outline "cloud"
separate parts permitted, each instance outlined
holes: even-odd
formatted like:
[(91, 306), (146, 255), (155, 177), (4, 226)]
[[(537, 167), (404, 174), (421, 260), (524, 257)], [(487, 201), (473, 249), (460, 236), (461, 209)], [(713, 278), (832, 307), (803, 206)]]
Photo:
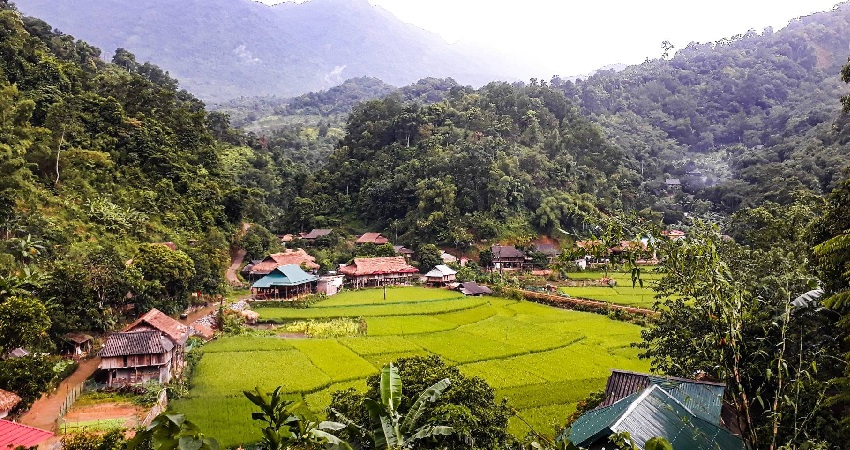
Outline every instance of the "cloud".
[(325, 75), (324, 79), (326, 83), (334, 85), (339, 84), (342, 80), (342, 73), (347, 66), (346, 64), (341, 66), (336, 66), (332, 71)]
[(254, 55), (248, 50), (244, 44), (243, 44), (233, 49), (233, 54), (237, 56), (242, 62), (251, 64), (255, 63), (259, 63), (262, 61), (258, 58), (254, 57)]

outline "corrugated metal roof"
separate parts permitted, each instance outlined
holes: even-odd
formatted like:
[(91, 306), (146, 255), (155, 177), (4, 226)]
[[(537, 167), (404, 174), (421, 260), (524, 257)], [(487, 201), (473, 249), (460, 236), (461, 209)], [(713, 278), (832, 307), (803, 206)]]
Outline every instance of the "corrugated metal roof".
[(652, 384), (660, 385), (671, 395), (701, 418), (715, 424), (721, 424), (721, 412), (725, 385), (721, 383), (685, 379), (683, 378), (659, 376), (618, 370), (613, 370), (607, 382), (604, 399), (600, 407), (608, 406), (631, 394), (641, 391)]
[(315, 275), (309, 274), (296, 265), (290, 264), (277, 267), (274, 271), (254, 283), (251, 288), (269, 288), (275, 286), (295, 286), (300, 285), (314, 281), (318, 279)]
[(662, 387), (668, 393), (697, 416), (713, 424), (720, 424), (722, 404), (725, 386), (715, 384), (690, 382), (662, 377), (649, 376), (651, 383)]
[(51, 437), (53, 433), (49, 431), (23, 425), (6, 420), (0, 420), (0, 449), (5, 449), (14, 448), (20, 446), (27, 448), (36, 446)]
[(126, 332), (114, 333), (109, 336), (103, 348), (98, 355), (102, 357), (110, 357), (130, 355), (151, 354), (161, 354), (166, 353), (172, 350), (174, 345), (170, 340), (162, 336), (160, 331), (137, 331), (135, 332)]
[(728, 431), (713, 423), (702, 419), (659, 385), (653, 384), (638, 394), (633, 394), (607, 407), (586, 413), (576, 421), (570, 433), (570, 441), (579, 446), (588, 446), (614, 433), (628, 432), (637, 445), (642, 449), (646, 441), (653, 437), (660, 436), (667, 438), (675, 449), (698, 449), (743, 450), (745, 446), (742, 440)]

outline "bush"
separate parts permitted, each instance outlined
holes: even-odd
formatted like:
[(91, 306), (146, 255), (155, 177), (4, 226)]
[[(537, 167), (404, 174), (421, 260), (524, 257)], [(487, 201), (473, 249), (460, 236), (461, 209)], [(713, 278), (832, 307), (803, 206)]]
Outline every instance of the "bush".
[(252, 302), (251, 306), (256, 309), (259, 308), (287, 308), (304, 309), (316, 303), (327, 299), (327, 295), (323, 293), (318, 293), (292, 300), (268, 300)]
[(126, 448), (126, 441), (123, 434), (123, 430), (116, 429), (103, 434), (92, 432), (82, 432), (67, 434), (62, 439), (62, 448), (65, 450), (121, 450)]
[(21, 397), (22, 401), (16, 409), (21, 410), (27, 408), (44, 393), (48, 390), (56, 375), (53, 370), (55, 363), (55, 359), (45, 356), (35, 355), (9, 359), (0, 362), (0, 388), (15, 393)]

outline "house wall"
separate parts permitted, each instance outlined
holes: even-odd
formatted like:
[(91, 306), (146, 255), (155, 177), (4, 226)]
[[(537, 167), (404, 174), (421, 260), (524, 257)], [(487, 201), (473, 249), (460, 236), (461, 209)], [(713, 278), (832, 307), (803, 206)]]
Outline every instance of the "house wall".
[(131, 384), (143, 384), (150, 381), (156, 381), (164, 384), (171, 380), (171, 364), (170, 363), (160, 366), (146, 366), (109, 369), (108, 382), (109, 386), (117, 386)]

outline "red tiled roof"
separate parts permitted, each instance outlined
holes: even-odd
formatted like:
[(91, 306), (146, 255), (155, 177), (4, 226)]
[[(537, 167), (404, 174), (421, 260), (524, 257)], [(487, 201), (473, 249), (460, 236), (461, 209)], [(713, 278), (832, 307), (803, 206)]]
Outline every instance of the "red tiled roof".
[(22, 446), (27, 448), (36, 446), (54, 435), (52, 432), (19, 424), (6, 420), (0, 420), (0, 449), (4, 450)]
[(294, 250), (286, 250), (282, 253), (278, 253), (270, 255), (260, 262), (254, 265), (250, 271), (251, 274), (258, 275), (265, 275), (270, 273), (278, 267), (284, 265), (293, 264), (299, 266), (303, 263), (307, 269), (317, 269), (321, 266), (315, 263), (315, 258), (302, 249)]
[(408, 264), (403, 256), (397, 256), (393, 257), (354, 258), (354, 263), (341, 268), (340, 272), (346, 275), (355, 276), (396, 273), (418, 273), (418, 269)]
[(365, 233), (357, 239), (356, 243), (360, 244), (369, 243), (373, 243), (377, 245), (387, 244), (390, 241), (385, 237), (383, 237), (380, 233), (368, 232)]
[(7, 391), (0, 389), (0, 411), (10, 411), (23, 399), (16, 394), (12, 392)]
[(124, 332), (133, 331), (137, 329), (146, 329), (145, 324), (152, 328), (160, 331), (166, 334), (176, 344), (181, 345), (185, 342), (189, 334), (189, 330), (187, 326), (168, 316), (154, 308), (123, 329)]

